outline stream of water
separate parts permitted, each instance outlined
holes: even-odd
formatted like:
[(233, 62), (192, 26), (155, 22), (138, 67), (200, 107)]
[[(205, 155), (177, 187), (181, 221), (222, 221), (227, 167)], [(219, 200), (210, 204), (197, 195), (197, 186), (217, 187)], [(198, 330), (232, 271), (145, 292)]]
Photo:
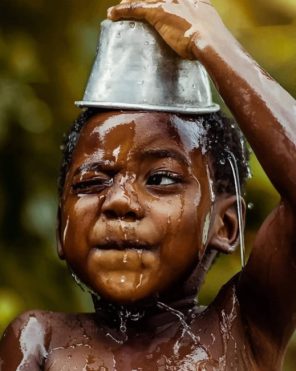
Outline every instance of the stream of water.
[(240, 245), (241, 265), (243, 269), (245, 266), (245, 250), (244, 231), (243, 214), (241, 200), (242, 199), (240, 183), (239, 173), (236, 159), (232, 152), (228, 151), (228, 153), (229, 157), (227, 158), (231, 167), (233, 175), (236, 193), (237, 201), (237, 210), (239, 226), (239, 235)]

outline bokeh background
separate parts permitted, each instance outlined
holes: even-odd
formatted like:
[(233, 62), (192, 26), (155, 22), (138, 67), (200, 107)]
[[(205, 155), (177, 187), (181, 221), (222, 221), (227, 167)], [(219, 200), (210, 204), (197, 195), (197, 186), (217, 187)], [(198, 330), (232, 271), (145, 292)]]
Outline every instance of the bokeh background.
[[(36, 308), (63, 311), (86, 311), (92, 309), (89, 298), (73, 282), (65, 266), (58, 260), (55, 250), (55, 233), (57, 198), (56, 186), (60, 157), (59, 149), (63, 134), (80, 111), (73, 106), (73, 100), (80, 99), (94, 58), (100, 21), (105, 18), (106, 9), (117, 2), (102, 0), (1, 0), (0, 5), (0, 244), (0, 334), (14, 317), (24, 310)], [(295, 97), (296, 93), (296, 0), (213, 0), (223, 19), (235, 35), (256, 60)], [(246, 235), (248, 250), (251, 245), (256, 231), (268, 213), (278, 202), (279, 198), (253, 155), (251, 163), (254, 176), (248, 185), (247, 193), (248, 209)], [(239, 257), (237, 253), (232, 257), (222, 257), (212, 269), (201, 295), (201, 301), (208, 304), (221, 285), (232, 275), (240, 269)], [(284, 370), (291, 371), (296, 369), (296, 338), (290, 344)]]

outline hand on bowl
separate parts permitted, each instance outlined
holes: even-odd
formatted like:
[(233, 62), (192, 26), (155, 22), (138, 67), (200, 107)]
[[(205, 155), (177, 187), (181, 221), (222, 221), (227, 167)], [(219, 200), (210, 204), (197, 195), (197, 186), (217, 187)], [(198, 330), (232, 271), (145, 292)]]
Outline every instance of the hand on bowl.
[(194, 59), (198, 58), (198, 49), (204, 48), (210, 43), (212, 30), (216, 32), (218, 27), (222, 24), (221, 19), (209, 0), (164, 0), (158, 1), (148, 0), (144, 1), (124, 0), (118, 5), (108, 9), (108, 18), (114, 21), (125, 19), (132, 19), (145, 21), (154, 27), (169, 46), (179, 54), (183, 59)]

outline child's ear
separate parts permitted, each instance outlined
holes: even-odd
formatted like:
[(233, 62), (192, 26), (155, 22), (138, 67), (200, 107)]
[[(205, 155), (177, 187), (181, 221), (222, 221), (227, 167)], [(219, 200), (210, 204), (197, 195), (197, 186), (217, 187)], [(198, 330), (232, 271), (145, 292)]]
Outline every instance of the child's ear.
[(63, 246), (61, 236), (61, 207), (59, 204), (57, 215), (56, 232), (57, 250), (59, 258), (63, 260), (65, 259), (63, 248)]
[[(223, 253), (228, 254), (234, 252), (238, 244), (239, 240), (239, 224), (237, 210), (237, 197), (233, 195), (233, 196), (226, 195), (222, 195), (215, 201), (214, 212), (214, 219), (211, 226), (209, 242), (208, 247)], [(242, 221), (244, 226), (246, 208), (244, 200), (242, 198), (238, 201), (241, 202), (242, 207), (243, 221)]]

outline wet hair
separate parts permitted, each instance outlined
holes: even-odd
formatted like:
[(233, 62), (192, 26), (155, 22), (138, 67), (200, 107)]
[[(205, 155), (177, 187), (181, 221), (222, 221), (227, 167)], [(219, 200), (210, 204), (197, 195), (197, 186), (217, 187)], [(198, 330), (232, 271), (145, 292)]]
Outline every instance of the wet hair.
[[(214, 179), (213, 186), (215, 194), (227, 193), (235, 194), (235, 184), (232, 169), (229, 160), (230, 154), (235, 158), (239, 175), (240, 185), (243, 191), (247, 179), (250, 173), (248, 164), (249, 154), (245, 140), (236, 122), (220, 111), (215, 113), (205, 114), (197, 116), (191, 115), (178, 115), (178, 117), (194, 122), (205, 129), (204, 144), (205, 151), (211, 158), (211, 166)], [(72, 125), (68, 133), (64, 138), (64, 142), (62, 148), (63, 155), (58, 184), (59, 197), (63, 191), (66, 176), (71, 164), (73, 153), (78, 142), (81, 130), (89, 119), (96, 114), (103, 111), (96, 108), (88, 108), (79, 115)]]

